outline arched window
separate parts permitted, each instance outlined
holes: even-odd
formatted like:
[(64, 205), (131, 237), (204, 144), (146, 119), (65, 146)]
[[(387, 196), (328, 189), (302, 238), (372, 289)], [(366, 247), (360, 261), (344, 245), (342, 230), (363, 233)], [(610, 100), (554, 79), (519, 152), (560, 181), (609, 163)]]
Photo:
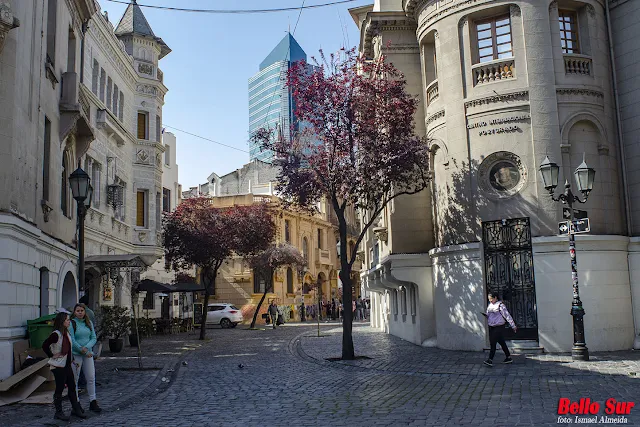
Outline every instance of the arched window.
[(308, 240), (305, 236), (303, 239), (302, 246), (303, 257), (307, 265), (308, 265), (309, 261), (308, 250)]
[(293, 273), (292, 268), (288, 267), (287, 270), (286, 280), (287, 286), (287, 293), (291, 294), (294, 293), (293, 284)]

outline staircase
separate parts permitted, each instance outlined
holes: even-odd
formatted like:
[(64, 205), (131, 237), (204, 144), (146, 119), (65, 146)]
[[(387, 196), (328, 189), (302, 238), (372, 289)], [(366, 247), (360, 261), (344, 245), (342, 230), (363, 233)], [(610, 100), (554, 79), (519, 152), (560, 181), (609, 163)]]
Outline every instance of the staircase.
[(544, 348), (539, 345), (538, 341), (534, 340), (512, 340), (510, 341), (506, 341), (508, 347), (511, 353), (518, 355), (519, 354), (544, 354)]

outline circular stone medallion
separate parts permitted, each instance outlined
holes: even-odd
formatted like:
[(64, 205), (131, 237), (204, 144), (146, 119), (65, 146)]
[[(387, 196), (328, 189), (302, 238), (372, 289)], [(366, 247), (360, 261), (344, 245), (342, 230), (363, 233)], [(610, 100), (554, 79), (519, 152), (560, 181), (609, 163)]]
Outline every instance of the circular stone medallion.
[(511, 197), (520, 192), (526, 183), (527, 172), (519, 157), (512, 153), (503, 151), (492, 154), (486, 157), (480, 165), (478, 170), (479, 178), (479, 185), (489, 198), (496, 199), (502, 199)]

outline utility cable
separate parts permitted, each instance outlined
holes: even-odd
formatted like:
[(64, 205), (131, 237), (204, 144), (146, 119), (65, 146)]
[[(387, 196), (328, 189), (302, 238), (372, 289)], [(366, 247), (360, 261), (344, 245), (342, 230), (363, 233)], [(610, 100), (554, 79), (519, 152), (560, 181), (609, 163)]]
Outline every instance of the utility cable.
[[(306, 6), (268, 9), (200, 9), (179, 8), (174, 7), (150, 5), (137, 3), (138, 6), (142, 7), (165, 10), (185, 12), (198, 13), (221, 14), (250, 14), (283, 12), (297, 10), (318, 8), (353, 2), (358, 0), (341, 0), (332, 2)], [(126, 4), (128, 5), (132, 2), (124, 0), (107, 0), (114, 3)]]
[(210, 139), (190, 132), (183, 130), (177, 128), (163, 123), (163, 127), (169, 128), (192, 136), (201, 139), (229, 148), (246, 153), (249, 153), (249, 151), (245, 150), (229, 145)]

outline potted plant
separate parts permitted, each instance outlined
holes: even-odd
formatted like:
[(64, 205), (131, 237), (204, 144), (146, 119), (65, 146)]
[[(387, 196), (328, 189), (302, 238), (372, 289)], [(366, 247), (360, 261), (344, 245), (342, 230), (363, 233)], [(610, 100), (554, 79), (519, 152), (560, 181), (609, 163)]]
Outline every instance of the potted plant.
[(109, 348), (112, 353), (117, 353), (122, 350), (124, 343), (121, 337), (125, 335), (129, 332), (130, 322), (130, 316), (128, 312), (128, 308), (116, 306), (111, 307), (107, 306), (102, 306), (102, 318), (101, 329), (104, 335), (110, 338), (109, 341)]

